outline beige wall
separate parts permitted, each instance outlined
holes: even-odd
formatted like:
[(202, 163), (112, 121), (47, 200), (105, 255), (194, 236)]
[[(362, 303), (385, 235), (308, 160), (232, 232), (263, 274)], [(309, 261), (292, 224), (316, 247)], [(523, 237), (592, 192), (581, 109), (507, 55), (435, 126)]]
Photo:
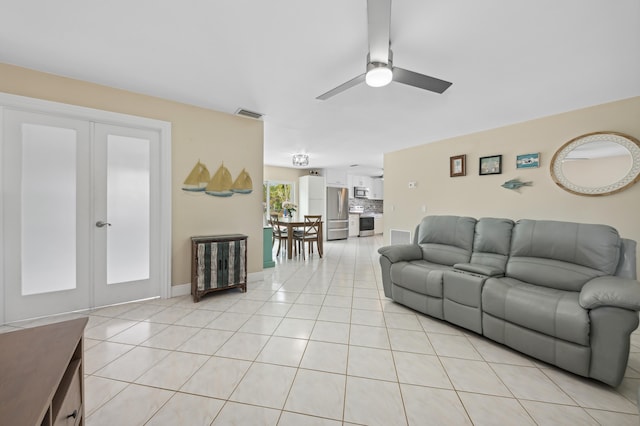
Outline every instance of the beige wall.
[[(262, 271), (262, 195), (261, 186), (263, 179), (263, 122), (197, 107), (35, 71), (0, 63), (0, 91), (8, 93), (168, 121), (172, 123), (172, 283), (176, 285), (190, 282), (190, 251), (189, 238), (194, 235), (241, 233), (248, 235), (248, 273)], [(213, 174), (223, 160), (234, 179), (244, 167), (253, 179), (254, 190), (251, 194), (222, 198), (190, 194), (181, 190), (182, 183), (192, 168), (198, 160), (204, 162)]]
[(308, 170), (284, 167), (264, 166), (264, 180), (275, 181), (282, 181), (298, 183), (298, 178), (308, 174)]
[[(389, 229), (413, 230), (423, 216), (441, 214), (466, 215), (476, 217), (491, 216), (495, 217), (545, 219), (607, 224), (617, 228), (622, 236), (640, 242), (640, 183), (611, 196), (591, 197), (574, 195), (557, 187), (550, 176), (549, 163), (556, 150), (568, 141), (582, 134), (597, 131), (617, 131), (640, 139), (640, 96), (629, 99), (565, 113), (518, 124), (445, 140), (387, 154), (384, 158), (385, 180), (384, 184), (385, 202), (384, 214), (385, 240), (389, 243)], [(503, 154), (503, 169), (500, 175), (478, 176), (478, 157)], [(466, 153), (467, 173), (465, 177), (449, 178), (449, 157)], [(540, 152), (541, 166), (535, 169), (515, 169), (516, 155)], [(501, 183), (514, 178), (533, 182), (533, 186), (522, 188), (518, 191), (501, 188)], [(410, 181), (418, 182), (415, 189), (407, 188)]]

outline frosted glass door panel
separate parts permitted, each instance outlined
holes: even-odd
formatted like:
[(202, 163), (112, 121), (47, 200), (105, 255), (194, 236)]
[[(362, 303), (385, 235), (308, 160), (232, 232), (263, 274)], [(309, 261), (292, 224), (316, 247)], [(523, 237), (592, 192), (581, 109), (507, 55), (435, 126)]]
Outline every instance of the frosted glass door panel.
[(150, 239), (150, 140), (116, 135), (107, 135), (107, 222), (112, 224), (107, 231), (107, 285), (149, 279)]
[(90, 169), (90, 124), (86, 121), (52, 115), (7, 109), (0, 111), (2, 122), (0, 166), (0, 181), (3, 207), (1, 216), (2, 238), (2, 258), (1, 263), (4, 297), (4, 320), (8, 322), (89, 308), (90, 299), (91, 266), (90, 225), (91, 214)]
[(22, 202), (21, 217), (22, 251), (21, 256), (22, 296), (72, 289), (76, 288), (76, 178), (77, 136), (75, 130), (34, 124), (22, 124), (22, 157), (21, 196)]
[[(95, 305), (99, 306), (159, 296), (158, 262), (159, 160), (159, 133), (155, 131), (96, 123), (94, 127), (95, 132), (94, 161), (94, 182), (96, 190), (94, 201), (94, 295)], [(101, 221), (112, 225), (101, 226)]]

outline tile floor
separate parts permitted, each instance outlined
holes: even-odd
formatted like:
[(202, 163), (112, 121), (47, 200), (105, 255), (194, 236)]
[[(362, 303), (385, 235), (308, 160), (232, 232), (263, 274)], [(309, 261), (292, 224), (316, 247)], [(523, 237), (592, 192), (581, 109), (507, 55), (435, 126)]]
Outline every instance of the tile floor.
[[(91, 312), (86, 332), (86, 425), (385, 425), (526, 425), (639, 425), (635, 396), (640, 382), (640, 334), (634, 333), (627, 377), (617, 389), (577, 377), (500, 346), (475, 334), (409, 310), (383, 297), (376, 250), (383, 239), (373, 237), (325, 243), (326, 257), (288, 260), (281, 254), (274, 269), (265, 270), (263, 281), (250, 284), (247, 294), (234, 290), (209, 296), (195, 305), (189, 296), (107, 307)], [(17, 325), (32, 326), (70, 317), (62, 316)], [(16, 326), (4, 326), (0, 331), (12, 331)]]

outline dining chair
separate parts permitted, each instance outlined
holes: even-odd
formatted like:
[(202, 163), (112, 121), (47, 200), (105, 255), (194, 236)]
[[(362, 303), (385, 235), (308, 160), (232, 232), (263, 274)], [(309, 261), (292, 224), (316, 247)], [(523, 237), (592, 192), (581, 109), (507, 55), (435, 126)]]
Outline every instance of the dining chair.
[(273, 212), (269, 214), (269, 224), (272, 228), (273, 229), (272, 236), (272, 249), (274, 245), (276, 237), (276, 232), (275, 228), (279, 217), (279, 213), (275, 212), (274, 214)]
[(318, 242), (322, 236), (319, 231), (322, 217), (321, 215), (304, 215), (304, 226), (303, 230), (297, 231), (293, 234), (294, 239), (299, 246), (304, 260), (305, 256), (305, 250), (304, 245), (306, 241), (309, 245), (308, 250), (310, 256), (313, 252), (313, 242), (315, 242), (318, 253), (322, 258), (322, 254), (319, 249)]
[(276, 255), (277, 256), (280, 254), (282, 242), (284, 239), (286, 248), (286, 242), (288, 238), (287, 228), (280, 225), (278, 221), (278, 214), (270, 214), (270, 223), (272, 227), (273, 231), (272, 247), (274, 246), (276, 238), (278, 241), (278, 249)]

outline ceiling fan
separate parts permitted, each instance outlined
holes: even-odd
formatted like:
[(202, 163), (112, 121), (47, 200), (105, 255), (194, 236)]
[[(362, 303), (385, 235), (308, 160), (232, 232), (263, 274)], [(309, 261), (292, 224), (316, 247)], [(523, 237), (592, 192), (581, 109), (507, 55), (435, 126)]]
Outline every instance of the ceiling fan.
[(440, 79), (393, 66), (393, 56), (390, 46), (390, 29), (391, 0), (367, 0), (367, 9), (369, 48), (367, 59), (366, 72), (332, 89), (316, 98), (320, 100), (326, 100), (364, 81), (368, 85), (372, 87), (382, 87), (394, 81), (422, 89), (442, 94), (452, 83)]

